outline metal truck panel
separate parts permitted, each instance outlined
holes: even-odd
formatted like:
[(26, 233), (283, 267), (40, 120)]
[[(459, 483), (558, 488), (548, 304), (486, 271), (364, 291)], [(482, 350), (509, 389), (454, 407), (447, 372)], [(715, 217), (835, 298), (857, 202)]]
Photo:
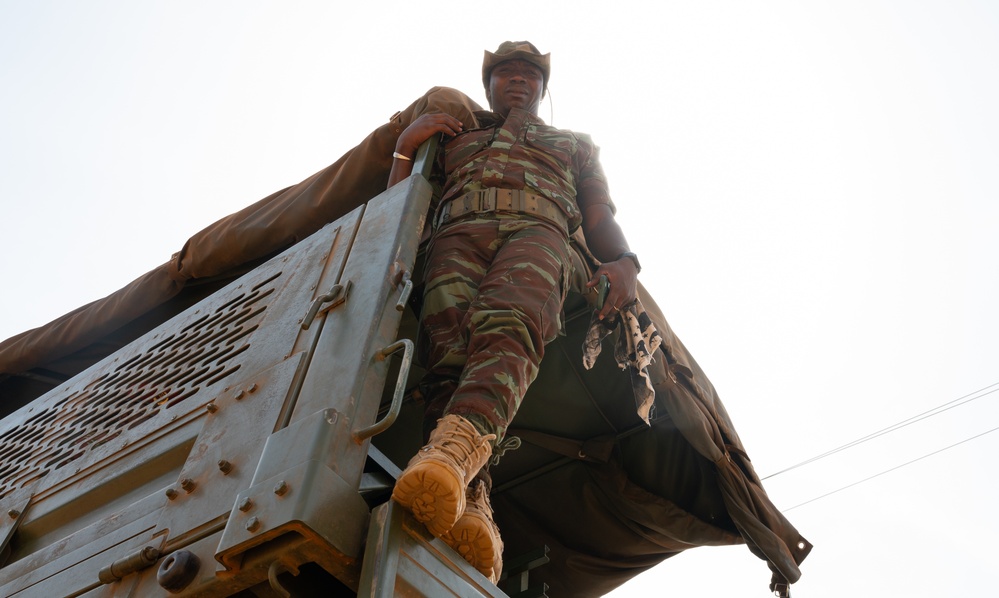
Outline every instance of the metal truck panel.
[[(388, 370), (400, 371), (394, 402), (400, 402), (413, 347), (409, 340), (397, 341), (401, 313), (412, 287), (412, 271), (431, 191), (425, 179), (415, 175), (159, 327), (4, 420), (0, 433), (0, 504), (8, 515), (0, 524), (4, 550), (0, 580), (0, 596), (81, 596), (232, 595), (250, 587), (279, 586), (306, 567), (322, 568), (346, 591), (359, 587), (365, 538), (369, 533), (370, 509), (359, 491), (368, 459), (369, 437), (391, 423), (392, 415), (376, 422)], [(467, 596), (466, 586), (486, 595), (501, 595), (463, 562), (453, 563), (445, 545), (422, 537), (415, 543), (419, 566), (402, 565), (399, 579), (411, 595), (452, 586)], [(182, 585), (169, 594), (156, 574), (180, 574)], [(375, 450), (388, 475), (398, 470)], [(381, 523), (373, 533), (387, 533)]]

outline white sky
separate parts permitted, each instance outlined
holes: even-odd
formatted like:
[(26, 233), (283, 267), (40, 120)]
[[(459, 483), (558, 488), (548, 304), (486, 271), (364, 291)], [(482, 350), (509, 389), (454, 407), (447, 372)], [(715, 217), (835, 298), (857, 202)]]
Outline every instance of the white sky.
[[(558, 126), (589, 132), (599, 145), (625, 231), (646, 267), (641, 275), (678, 333), (715, 383), (760, 474), (765, 476), (999, 381), (999, 192), (999, 69), (999, 5), (987, 1), (523, 2), (338, 3), (334, 2), (0, 2), (0, 278), (0, 339), (34, 327), (113, 291), (165, 261), (203, 226), (322, 168), (434, 84), (458, 87), (484, 103), (479, 75), (482, 53), (505, 39), (529, 39), (552, 54), (554, 107), (543, 103), (542, 116)], [(792, 594), (809, 597), (984, 595), (994, 592), (997, 487), (990, 455), (999, 451), (999, 433), (993, 433), (785, 513), (815, 547)], [(774, 477), (765, 484), (776, 505), (787, 509), (999, 426), (998, 392), (821, 461)], [(691, 550), (622, 587), (614, 596), (767, 596), (768, 568), (742, 546)]]

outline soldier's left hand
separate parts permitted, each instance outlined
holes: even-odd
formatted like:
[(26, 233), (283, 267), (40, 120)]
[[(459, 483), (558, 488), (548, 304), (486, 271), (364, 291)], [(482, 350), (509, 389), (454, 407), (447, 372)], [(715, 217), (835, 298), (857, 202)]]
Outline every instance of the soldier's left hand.
[(609, 289), (603, 307), (599, 313), (599, 319), (603, 319), (608, 315), (632, 304), (637, 299), (637, 278), (638, 274), (636, 264), (630, 259), (624, 258), (619, 260), (602, 264), (595, 272), (592, 279), (585, 285), (590, 289), (595, 288), (599, 282), (601, 275), (606, 275), (609, 282)]

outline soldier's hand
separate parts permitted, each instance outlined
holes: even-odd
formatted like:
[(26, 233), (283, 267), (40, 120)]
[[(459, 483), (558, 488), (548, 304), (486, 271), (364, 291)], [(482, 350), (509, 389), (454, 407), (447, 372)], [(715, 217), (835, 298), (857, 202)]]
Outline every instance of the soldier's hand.
[(604, 263), (596, 270), (592, 278), (587, 284), (587, 289), (596, 287), (602, 275), (606, 275), (609, 282), (609, 289), (603, 306), (598, 315), (601, 320), (610, 314), (628, 306), (634, 302), (637, 297), (637, 267), (631, 259), (624, 258), (617, 261)]
[(462, 132), (464, 126), (457, 118), (445, 113), (423, 114), (416, 119), (401, 133), (396, 145), (396, 152), (412, 158), (421, 144), (435, 134), (441, 133), (452, 137)]

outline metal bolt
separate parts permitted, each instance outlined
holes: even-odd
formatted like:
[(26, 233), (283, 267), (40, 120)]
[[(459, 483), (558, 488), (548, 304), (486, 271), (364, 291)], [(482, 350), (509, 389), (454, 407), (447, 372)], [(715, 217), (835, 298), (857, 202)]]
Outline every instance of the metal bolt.
[(248, 511), (253, 505), (253, 501), (248, 497), (244, 497), (238, 505), (238, 509), (243, 512)]
[(234, 398), (238, 401), (244, 398), (245, 397), (245, 393), (243, 390), (239, 390), (241, 391), (238, 391)]
[(166, 495), (169, 500), (174, 500), (177, 498), (178, 494), (177, 490), (173, 488), (168, 488), (165, 492)]
[(252, 517), (246, 522), (245, 527), (246, 530), (252, 532), (256, 531), (260, 526), (260, 521), (256, 516)]
[(192, 479), (188, 478), (183, 478), (180, 483), (181, 487), (189, 494), (193, 492), (196, 486), (196, 484)]
[(274, 488), (274, 493), (279, 496), (283, 496), (288, 492), (289, 488), (286, 482), (282, 480)]
[(248, 387), (247, 391), (250, 393), (254, 393), (259, 388), (257, 384), (253, 383)]
[(206, 410), (210, 413), (216, 413), (218, 410), (218, 406), (212, 402), (206, 404)]
[(11, 508), (13, 509), (8, 510), (7, 514), (11, 519), (15, 519), (20, 516), (21, 512), (16, 509)]
[(222, 474), (227, 475), (232, 471), (233, 465), (225, 459), (218, 460), (218, 467)]

